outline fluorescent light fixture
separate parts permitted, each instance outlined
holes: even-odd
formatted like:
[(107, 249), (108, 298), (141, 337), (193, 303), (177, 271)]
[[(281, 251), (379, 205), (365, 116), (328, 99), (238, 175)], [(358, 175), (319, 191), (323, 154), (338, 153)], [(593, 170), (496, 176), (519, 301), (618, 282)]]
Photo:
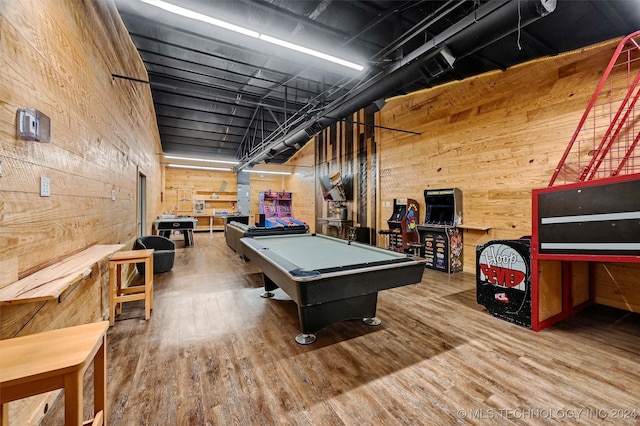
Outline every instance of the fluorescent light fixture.
[(192, 165), (172, 164), (168, 164), (168, 167), (176, 168), (191, 169), (205, 170), (218, 171), (231, 171), (231, 169), (229, 168), (221, 168), (204, 166)]
[(199, 13), (159, 0), (139, 0), (150, 5), (163, 9), (172, 13), (203, 22), (239, 33), (258, 39), (260, 34), (258, 32), (243, 28)]
[(189, 161), (194, 161), (207, 162), (216, 163), (227, 164), (236, 165), (240, 163), (237, 161), (217, 160), (200, 158), (182, 157), (178, 156), (164, 155), (165, 160), (166, 159), (180, 160)]
[(243, 172), (252, 173), (268, 174), (283, 175), (291, 175), (291, 172), (273, 171), (267, 171), (248, 169), (242, 169)]
[(282, 40), (251, 30), (232, 24), (171, 4), (161, 0), (139, 0), (145, 3), (182, 16), (200, 21), (252, 37), (302, 53), (309, 55), (354, 69), (358, 71), (362, 71), (364, 66), (345, 60), (308, 48), (301, 46)]
[(274, 44), (293, 50), (316, 57), (348, 67), (354, 69), (358, 71), (363, 71), (364, 67), (360, 65), (311, 49), (278, 39), (264, 34), (260, 34), (258, 39)]

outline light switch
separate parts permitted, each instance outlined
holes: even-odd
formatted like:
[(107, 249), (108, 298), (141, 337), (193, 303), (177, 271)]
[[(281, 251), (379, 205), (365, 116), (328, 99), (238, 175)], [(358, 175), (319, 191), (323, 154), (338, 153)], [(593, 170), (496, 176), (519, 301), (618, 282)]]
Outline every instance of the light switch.
[(50, 179), (46, 177), (41, 177), (40, 196), (45, 197), (49, 197), (51, 194)]

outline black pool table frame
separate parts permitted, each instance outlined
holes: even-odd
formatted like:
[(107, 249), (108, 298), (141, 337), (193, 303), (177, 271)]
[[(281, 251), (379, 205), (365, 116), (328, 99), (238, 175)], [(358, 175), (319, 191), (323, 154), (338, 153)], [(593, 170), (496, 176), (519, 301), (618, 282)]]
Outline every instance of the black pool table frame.
[[(378, 325), (382, 322), (376, 317), (378, 291), (421, 282), (425, 266), (424, 260), (406, 255), (388, 260), (363, 264), (349, 265), (310, 271), (301, 271), (298, 266), (265, 248), (258, 238), (241, 238), (246, 257), (257, 265), (263, 273), (265, 291), (261, 296), (267, 298), (273, 296), (273, 291), (280, 287), (297, 305), (301, 332), (295, 339), (299, 344), (312, 344), (316, 339), (315, 333), (325, 327), (344, 320), (353, 319), (362, 319), (367, 325)], [(331, 238), (343, 244), (366, 245), (324, 236), (317, 236), (317, 238)], [(379, 251), (384, 249), (372, 248)]]
[(231, 221), (225, 225), (225, 237), (227, 245), (231, 248), (243, 258), (246, 259), (244, 255), (243, 244), (239, 241), (244, 237), (269, 236), (276, 235), (301, 234), (307, 233), (307, 227), (302, 225), (285, 227), (283, 226), (269, 228), (254, 226)]

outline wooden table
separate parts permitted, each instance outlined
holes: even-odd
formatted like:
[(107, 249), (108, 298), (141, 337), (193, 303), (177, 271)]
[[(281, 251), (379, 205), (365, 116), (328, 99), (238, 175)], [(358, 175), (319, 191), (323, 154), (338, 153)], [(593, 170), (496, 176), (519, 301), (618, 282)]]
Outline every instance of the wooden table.
[[(115, 315), (121, 313), (121, 304), (128, 301), (145, 300), (145, 320), (148, 320), (153, 306), (153, 249), (138, 250), (120, 251), (116, 253), (110, 258), (109, 265), (110, 272), (109, 281), (109, 288), (110, 306), (109, 319), (110, 325), (114, 325), (115, 319)], [(123, 264), (132, 264), (145, 262), (144, 284), (130, 287), (122, 287), (121, 269)]]
[(106, 332), (109, 325), (107, 321), (98, 322), (39, 333), (0, 341), (0, 416), (3, 426), (8, 425), (8, 402), (59, 389), (64, 389), (65, 409), (65, 425), (83, 425), (83, 374), (93, 361), (94, 365), (94, 424), (106, 424)]

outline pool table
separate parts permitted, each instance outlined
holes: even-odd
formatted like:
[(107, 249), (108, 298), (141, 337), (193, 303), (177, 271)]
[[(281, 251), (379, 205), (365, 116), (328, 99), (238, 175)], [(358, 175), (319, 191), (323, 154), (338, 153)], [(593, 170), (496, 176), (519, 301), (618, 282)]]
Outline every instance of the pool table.
[(296, 234), (241, 238), (245, 256), (263, 271), (265, 291), (262, 297), (272, 297), (275, 289), (280, 288), (297, 303), (301, 332), (295, 339), (299, 344), (311, 344), (317, 339), (314, 333), (325, 327), (343, 320), (362, 318), (367, 325), (380, 325), (380, 320), (375, 318), (378, 291), (421, 282), (426, 262), (422, 259), (372, 246), (317, 234)]

